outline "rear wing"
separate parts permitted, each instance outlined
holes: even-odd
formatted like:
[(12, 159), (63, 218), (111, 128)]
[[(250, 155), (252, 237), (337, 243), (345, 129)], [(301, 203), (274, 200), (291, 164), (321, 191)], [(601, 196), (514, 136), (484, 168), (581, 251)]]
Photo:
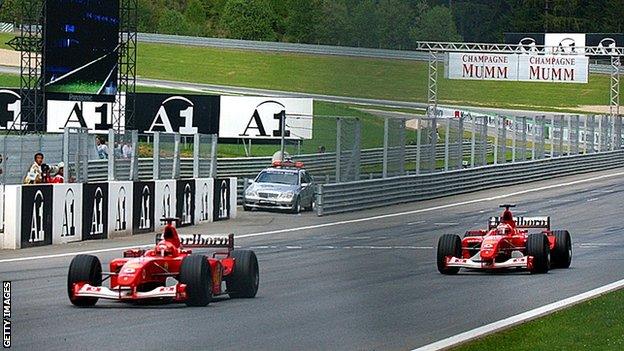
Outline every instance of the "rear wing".
[[(549, 216), (538, 216), (534, 217), (513, 217), (517, 228), (532, 229), (543, 229), (550, 230), (551, 225)], [(488, 225), (488, 229), (494, 229), (499, 225), (501, 221), (501, 217), (490, 217)]]
[[(234, 250), (234, 234), (224, 235), (215, 235), (193, 234), (178, 234), (182, 247), (187, 248), (226, 248), (230, 250)], [(163, 234), (156, 234), (156, 243), (160, 242), (163, 238)]]

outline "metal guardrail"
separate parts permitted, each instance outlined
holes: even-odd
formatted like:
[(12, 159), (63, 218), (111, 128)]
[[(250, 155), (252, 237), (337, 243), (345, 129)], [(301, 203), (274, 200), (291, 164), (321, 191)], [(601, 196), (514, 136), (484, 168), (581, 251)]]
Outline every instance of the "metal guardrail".
[[(324, 45), (290, 43), (276, 42), (254, 41), (231, 39), (199, 37), (170, 35), (151, 33), (139, 33), (137, 39), (142, 42), (194, 46), (247, 50), (294, 53), (318, 55), (346, 56), (385, 59), (395, 59), (419, 61), (429, 61), (429, 56), (428, 52), (405, 50), (375, 49), (371, 48)], [(590, 73), (611, 74), (611, 65), (590, 64)], [(439, 61), (445, 60), (442, 55)]]
[(454, 195), (491, 188), (553, 178), (560, 176), (579, 174), (599, 170), (604, 170), (624, 166), (624, 149), (600, 153), (579, 155), (509, 164), (482, 167), (424, 175), (395, 177), (378, 180), (370, 180), (333, 184), (318, 185), (317, 202), (317, 214), (321, 216), (331, 214), (361, 210)]

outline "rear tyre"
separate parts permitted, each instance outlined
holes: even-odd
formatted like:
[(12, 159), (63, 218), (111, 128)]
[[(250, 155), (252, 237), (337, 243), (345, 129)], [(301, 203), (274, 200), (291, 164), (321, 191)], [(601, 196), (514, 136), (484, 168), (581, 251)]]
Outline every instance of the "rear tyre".
[(572, 247), (571, 236), (567, 230), (554, 230), (553, 234), (555, 237), (555, 245), (551, 256), (552, 260), (552, 266), (558, 268), (569, 268), (571, 263), (572, 255)]
[(446, 257), (450, 256), (457, 257), (461, 257), (462, 251), (462, 243), (461, 239), (458, 235), (452, 234), (445, 234), (439, 238), (437, 252), (437, 267), (440, 273), (450, 275), (459, 273), (460, 267), (446, 267)]
[(100, 260), (96, 256), (88, 255), (78, 255), (71, 260), (68, 275), (67, 286), (69, 299), (74, 306), (85, 307), (94, 306), (97, 302), (99, 298), (89, 297), (74, 297), (73, 291), (73, 287), (75, 283), (85, 282), (92, 286), (101, 286), (102, 282), (102, 272)]
[(256, 255), (253, 251), (245, 250), (235, 250), (231, 252), (231, 257), (235, 259), (234, 268), (232, 274), (226, 278), (226, 285), (228, 293), (231, 298), (252, 298), (256, 295), (259, 285), (259, 269)]
[(199, 307), (208, 305), (212, 299), (212, 278), (210, 267), (206, 257), (202, 255), (190, 255), (183, 259), (180, 269), (179, 282), (186, 285), (187, 300), (185, 302), (187, 306), (195, 306)]
[(547, 273), (550, 267), (550, 249), (549, 242), (547, 236), (543, 234), (539, 234), (535, 233), (528, 236), (526, 247), (527, 247), (527, 255), (533, 257), (533, 266), (530, 270), (531, 273)]

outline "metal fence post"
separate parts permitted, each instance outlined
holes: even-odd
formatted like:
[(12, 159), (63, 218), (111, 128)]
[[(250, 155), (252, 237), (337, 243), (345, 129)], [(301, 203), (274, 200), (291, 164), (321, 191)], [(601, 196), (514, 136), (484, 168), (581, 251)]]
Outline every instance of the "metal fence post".
[(532, 136), (531, 141), (532, 139), (532, 144), (531, 155), (532, 155), (531, 159), (535, 161), (536, 155), (536, 145), (537, 125), (537, 119), (535, 115), (533, 115), (532, 118), (532, 129), (531, 127), (532, 132)]
[(568, 155), (570, 155), (573, 153), (572, 146), (572, 117), (571, 115), (567, 115), (567, 120), (568, 132), (567, 137), (568, 135)]
[(602, 116), (599, 116), (598, 121), (598, 152), (601, 152), (602, 150), (603, 139), (604, 137), (602, 127)]
[(193, 137), (194, 144), (193, 151), (193, 178), (199, 178), (200, 176), (199, 162), (200, 152), (200, 135), (196, 132)]
[(138, 132), (137, 130), (133, 130), (131, 135), (132, 141), (131, 156), (130, 154), (131, 159), (130, 168), (130, 180), (133, 181), (137, 181), (138, 179)]
[(449, 167), (449, 156), (450, 158), (449, 152), (450, 132), (450, 118), (446, 118), (445, 132), (444, 163), (444, 171), (448, 171)]
[(108, 157), (108, 181), (114, 181), (115, 179), (115, 132), (113, 129), (109, 129), (108, 134), (108, 142), (109, 146)]
[(341, 179), (341, 171), (340, 167), (341, 163), (341, 119), (337, 117), (336, 124), (337, 122), (336, 129), (336, 161), (335, 174), (336, 180), (334, 182), (339, 183)]
[(421, 149), (422, 120), (420, 116), (417, 117), (416, 144), (416, 168), (415, 170), (417, 175), (420, 174)]
[(382, 169), (382, 178), (387, 178), (388, 164), (388, 150), (389, 124), (389, 120), (386, 116), (386, 118), (384, 118), (384, 131), (383, 148)]
[(476, 133), (476, 116), (473, 117), (472, 115), (470, 116), (471, 120), (472, 135), (471, 138), (471, 148), (470, 159), (471, 157), (470, 166), (472, 168), (474, 168), (475, 164)]
[(494, 126), (495, 126), (495, 132), (494, 147), (493, 154), (494, 152), (493, 159), (493, 164), (496, 165), (498, 164), (498, 158), (499, 138), (499, 130), (500, 116), (496, 115)]
[(516, 163), (516, 157), (517, 135), (516, 137), (517, 131), (517, 124), (516, 118), (515, 116), (511, 116), (512, 136), (512, 163)]
[[(68, 128), (65, 128), (63, 134), (63, 161), (64, 165), (63, 172), (63, 177), (65, 180), (65, 182), (69, 182), (70, 178), (70, 174), (69, 153), (69, 140), (70, 136)], [(6, 158), (5, 160), (4, 164), (6, 164)], [(6, 144), (6, 140), (5, 138), (5, 142)], [(2, 154), (6, 155), (6, 153)], [(4, 176), (5, 172), (3, 172)], [(5, 148), (6, 150), (6, 145)]]
[(211, 140), (211, 150), (210, 171), (210, 177), (212, 178), (216, 178), (218, 169), (216, 168), (218, 167), (217, 160), (218, 138), (218, 134), (213, 134)]
[(354, 162), (354, 180), (360, 180), (361, 164), (361, 121), (359, 118), (355, 120), (354, 139), (354, 145), (353, 149), (352, 158)]
[(323, 216), (323, 209), (324, 205), (323, 200), (323, 185), (319, 184), (317, 187), (316, 204), (317, 217), (318, 216)]
[(160, 178), (160, 132), (155, 132), (153, 138), (153, 179), (155, 180), (159, 180)]
[(179, 179), (180, 177), (180, 145), (181, 137), (180, 133), (175, 133), (174, 136), (174, 154), (172, 174), (172, 179)]

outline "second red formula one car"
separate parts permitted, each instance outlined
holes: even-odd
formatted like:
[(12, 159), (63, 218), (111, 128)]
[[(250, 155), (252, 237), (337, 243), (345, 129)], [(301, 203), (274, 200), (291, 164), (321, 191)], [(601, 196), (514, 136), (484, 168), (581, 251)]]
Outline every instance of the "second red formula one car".
[[(225, 236), (209, 236), (200, 234), (186, 235), (179, 235), (172, 223), (178, 219), (168, 218), (164, 233), (157, 235), (155, 248), (149, 250), (135, 249), (124, 251), (124, 257), (112, 260), (109, 265), (109, 272), (103, 272), (98, 258), (90, 255), (78, 255), (71, 262), (68, 275), (68, 295), (72, 304), (85, 307), (95, 305), (99, 298), (123, 301), (161, 300), (185, 303), (189, 306), (205, 306), (216, 296), (227, 294), (232, 298), (255, 298), (259, 284), (259, 272), (257, 259), (254, 251), (242, 250), (234, 250), (234, 238), (232, 234)], [(199, 248), (220, 249), (208, 256), (201, 254), (193, 254), (189, 248)], [(102, 282), (110, 277), (110, 287), (103, 286)]]
[[(526, 269), (532, 273), (547, 273), (550, 268), (567, 268), (571, 265), (572, 251), (571, 236), (567, 230), (550, 230), (550, 217), (514, 217), (510, 209), (516, 205), (506, 204), (501, 206), (505, 209), (501, 217), (494, 217), (490, 218), (487, 230), (475, 230), (467, 231), (462, 241), (458, 235), (450, 234), (445, 234), (438, 240), (437, 257), (437, 266), (440, 273), (445, 274), (457, 274), (461, 268), (491, 270), (513, 268)], [(529, 229), (537, 229), (531, 233)]]

